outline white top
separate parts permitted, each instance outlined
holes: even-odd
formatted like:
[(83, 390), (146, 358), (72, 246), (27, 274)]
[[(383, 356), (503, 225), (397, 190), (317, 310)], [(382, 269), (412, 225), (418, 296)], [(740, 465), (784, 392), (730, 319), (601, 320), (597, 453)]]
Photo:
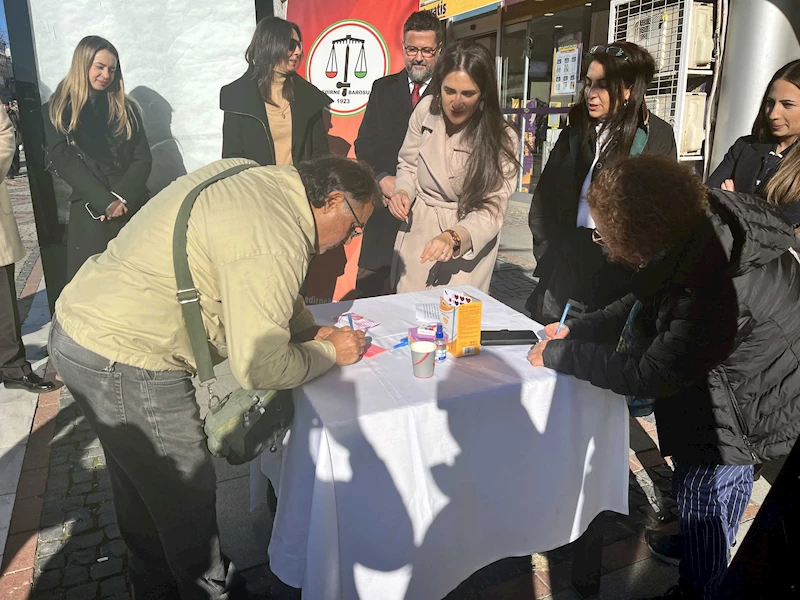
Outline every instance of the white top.
[[(269, 547), (270, 568), (285, 584), (303, 588), (303, 596), (317, 600), (440, 600), (475, 571), (505, 556), (522, 556), (559, 547), (578, 538), (601, 510), (628, 513), (629, 442), (627, 405), (623, 397), (546, 368), (533, 368), (527, 361), (528, 346), (483, 347), (479, 356), (447, 359), (428, 380), (414, 378), (408, 346), (338, 369), (294, 390), (295, 414), (288, 440), (274, 453), (266, 451), (251, 464), (251, 503), (266, 500), (265, 474), (274, 482), (279, 499)], [(351, 310), (381, 324), (369, 332), (376, 345), (390, 349), (416, 324), (415, 305), (437, 301), (440, 289), (422, 292), (355, 300)], [(540, 331), (543, 327), (470, 286), (457, 287), (483, 302), (482, 327), (487, 330), (512, 329)], [(333, 324), (346, 307), (339, 303), (309, 307), (319, 324)]]
[[(429, 84), (431, 79), (430, 78), (424, 82), (421, 83), (419, 92), (421, 97), (424, 94)], [(416, 82), (413, 82), (410, 78), (408, 79), (409, 85), (409, 90), (412, 94), (413, 93), (413, 89)]]
[(596, 128), (598, 135), (596, 145), (595, 157), (583, 183), (579, 203), (576, 226), (594, 229), (595, 223), (590, 214), (587, 199), (587, 194), (592, 180), (593, 172), (601, 154), (603, 148), (607, 142), (609, 137), (609, 133), (607, 129), (600, 136), (599, 132), (602, 124), (598, 124)]

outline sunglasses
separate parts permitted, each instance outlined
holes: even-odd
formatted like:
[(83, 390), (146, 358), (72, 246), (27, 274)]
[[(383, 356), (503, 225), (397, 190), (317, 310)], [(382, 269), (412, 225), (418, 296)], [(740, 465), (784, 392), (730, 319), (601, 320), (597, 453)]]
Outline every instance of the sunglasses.
[(303, 49), (302, 42), (293, 38), (290, 40), (289, 47), (289, 52), (292, 53), (299, 49), (299, 50), (302, 54)]
[(604, 53), (627, 61), (628, 57), (623, 48), (613, 45), (609, 46), (597, 45), (592, 47), (591, 46), (589, 53), (593, 55), (594, 54), (599, 54)]

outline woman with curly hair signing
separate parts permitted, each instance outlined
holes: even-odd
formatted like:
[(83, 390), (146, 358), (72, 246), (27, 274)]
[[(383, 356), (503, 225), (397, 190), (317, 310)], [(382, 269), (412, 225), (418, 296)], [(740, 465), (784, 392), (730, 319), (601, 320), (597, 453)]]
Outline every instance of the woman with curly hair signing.
[(394, 196), (386, 203), (390, 212), (403, 223), (397, 236), (391, 278), (400, 293), (448, 285), (470, 284), (488, 292), (499, 243), (499, 235), (508, 201), (515, 184), (519, 166), (515, 155), (518, 139), (504, 119), (500, 109), (494, 60), (488, 50), (477, 44), (465, 42), (447, 48), (437, 62), (431, 84), (432, 94), (420, 101), (410, 119), (408, 132), (400, 152)]
[(535, 367), (546, 366), (621, 394), (656, 399), (655, 410), (661, 453), (674, 459), (680, 526), (684, 541), (680, 586), (666, 596), (711, 599), (725, 572), (742, 514), (752, 492), (754, 464), (788, 455), (800, 432), (800, 325), (795, 309), (800, 301), (800, 266), (789, 250), (795, 235), (777, 206), (766, 204), (758, 197), (722, 190), (709, 190), (683, 166), (665, 157), (635, 157), (601, 173), (588, 193), (589, 208), (596, 225), (594, 241), (607, 248), (609, 259), (633, 268), (632, 293), (601, 310), (571, 320), (557, 333), (557, 322), (546, 327), (547, 340), (532, 348), (528, 358)]

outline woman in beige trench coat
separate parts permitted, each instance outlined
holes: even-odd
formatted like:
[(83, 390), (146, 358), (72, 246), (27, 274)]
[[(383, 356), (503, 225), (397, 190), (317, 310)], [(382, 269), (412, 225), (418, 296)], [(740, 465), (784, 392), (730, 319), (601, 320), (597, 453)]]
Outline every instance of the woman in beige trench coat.
[(488, 50), (478, 44), (463, 42), (447, 48), (437, 63), (431, 84), (432, 94), (420, 101), (411, 117), (407, 134), (399, 156), (395, 195), (386, 203), (393, 215), (403, 221), (396, 239), (392, 275), (398, 294), (437, 287), (470, 284), (487, 293), (499, 245), (499, 236), (509, 197), (515, 187), (519, 166), (516, 158), (518, 138), (506, 122), (500, 110), (494, 61)]
[(6, 389), (23, 389), (35, 393), (46, 392), (56, 388), (52, 382), (44, 380), (32, 371), (30, 363), (26, 360), (25, 349), (22, 341), (20, 317), (18, 312), (15, 282), (15, 263), (24, 257), (25, 253), (4, 178), (10, 167), (17, 148), (15, 131), (11, 121), (5, 110), (0, 106), (0, 379)]

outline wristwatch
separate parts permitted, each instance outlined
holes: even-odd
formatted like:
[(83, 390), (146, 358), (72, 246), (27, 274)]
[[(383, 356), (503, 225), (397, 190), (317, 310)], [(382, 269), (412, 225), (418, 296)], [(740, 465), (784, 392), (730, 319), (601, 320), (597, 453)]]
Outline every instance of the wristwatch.
[(456, 256), (460, 255), (461, 243), (461, 238), (453, 229), (449, 229), (444, 232), (450, 235), (454, 242), (453, 249), (453, 255)]

